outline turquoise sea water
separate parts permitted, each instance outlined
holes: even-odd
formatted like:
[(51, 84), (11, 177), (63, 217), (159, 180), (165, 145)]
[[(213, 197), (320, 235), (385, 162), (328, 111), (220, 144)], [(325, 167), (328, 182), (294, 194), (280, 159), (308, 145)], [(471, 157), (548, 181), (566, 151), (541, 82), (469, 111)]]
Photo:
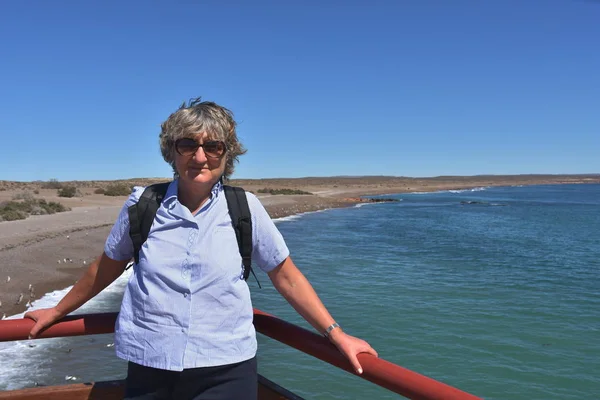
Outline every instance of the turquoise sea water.
[[(484, 188), (475, 190), (384, 196), (402, 199), (396, 203), (385, 203), (313, 213), (277, 222), (298, 266), (303, 270), (335, 318), (348, 332), (368, 340), (385, 359), (487, 399), (539, 400), (600, 398), (600, 185), (554, 185), (522, 187)], [(22, 342), (0, 346), (0, 389), (32, 386), (34, 381), (43, 384), (63, 384), (67, 375), (75, 375), (79, 381), (124, 378), (124, 363), (114, 357), (111, 334), (91, 337), (38, 340), (34, 349)], [(392, 399), (396, 395), (313, 358), (259, 335), (259, 369), (265, 376), (308, 399)], [(308, 327), (260, 273), (263, 290), (251, 281), (254, 306), (302, 326)], [(118, 282), (81, 312), (117, 311), (123, 282)]]

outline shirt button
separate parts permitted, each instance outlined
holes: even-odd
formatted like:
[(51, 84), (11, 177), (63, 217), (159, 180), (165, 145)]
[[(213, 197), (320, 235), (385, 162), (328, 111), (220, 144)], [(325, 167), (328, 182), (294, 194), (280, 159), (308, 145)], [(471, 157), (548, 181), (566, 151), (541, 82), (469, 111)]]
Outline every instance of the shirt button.
[(182, 294), (185, 296), (183, 297), (187, 297), (188, 294), (186, 293)]

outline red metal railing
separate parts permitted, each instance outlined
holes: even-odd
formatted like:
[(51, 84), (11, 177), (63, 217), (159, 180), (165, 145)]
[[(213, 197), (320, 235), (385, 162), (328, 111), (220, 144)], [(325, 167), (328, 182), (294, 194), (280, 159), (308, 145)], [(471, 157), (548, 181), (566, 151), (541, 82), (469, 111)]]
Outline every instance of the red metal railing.
[[(475, 400), (480, 398), (377, 357), (367, 354), (359, 354), (358, 358), (363, 368), (363, 374), (358, 376), (370, 381), (391, 391), (415, 400)], [(290, 323), (257, 309), (254, 309), (254, 323), (257, 331), (283, 343), (356, 375), (351, 365), (328, 340), (315, 333)], [(43, 338), (113, 333), (117, 313), (102, 313), (71, 316), (67, 317), (40, 334), (38, 338)], [(28, 335), (33, 325), (33, 321), (28, 319), (0, 320), (0, 342), (28, 339)]]

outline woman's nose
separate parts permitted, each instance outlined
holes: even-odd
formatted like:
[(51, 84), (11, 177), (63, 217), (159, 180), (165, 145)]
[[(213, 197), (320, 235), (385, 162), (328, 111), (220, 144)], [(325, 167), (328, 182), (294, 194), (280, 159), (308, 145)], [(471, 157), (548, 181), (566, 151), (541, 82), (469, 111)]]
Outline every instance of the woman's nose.
[(207, 160), (207, 159), (206, 155), (202, 146), (200, 146), (195, 153), (194, 156), (193, 156), (196, 162), (206, 162)]

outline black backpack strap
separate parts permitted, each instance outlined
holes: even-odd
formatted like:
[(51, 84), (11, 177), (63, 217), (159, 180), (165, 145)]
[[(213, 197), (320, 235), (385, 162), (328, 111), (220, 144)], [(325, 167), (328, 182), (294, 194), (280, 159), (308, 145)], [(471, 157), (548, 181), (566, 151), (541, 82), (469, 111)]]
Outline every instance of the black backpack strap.
[(230, 216), (235, 233), (244, 269), (243, 274), (244, 279), (247, 280), (251, 271), (257, 282), (260, 288), (261, 286), (251, 266), (252, 246), (252, 226), (251, 215), (245, 192), (243, 188), (224, 185), (225, 196), (227, 201)]
[(130, 229), (129, 233), (134, 247), (134, 258), (136, 265), (139, 261), (139, 253), (143, 244), (147, 239), (148, 235), (156, 214), (165, 195), (168, 187), (171, 182), (155, 184), (146, 187), (137, 203), (132, 205), (128, 208), (128, 212), (130, 225)]

